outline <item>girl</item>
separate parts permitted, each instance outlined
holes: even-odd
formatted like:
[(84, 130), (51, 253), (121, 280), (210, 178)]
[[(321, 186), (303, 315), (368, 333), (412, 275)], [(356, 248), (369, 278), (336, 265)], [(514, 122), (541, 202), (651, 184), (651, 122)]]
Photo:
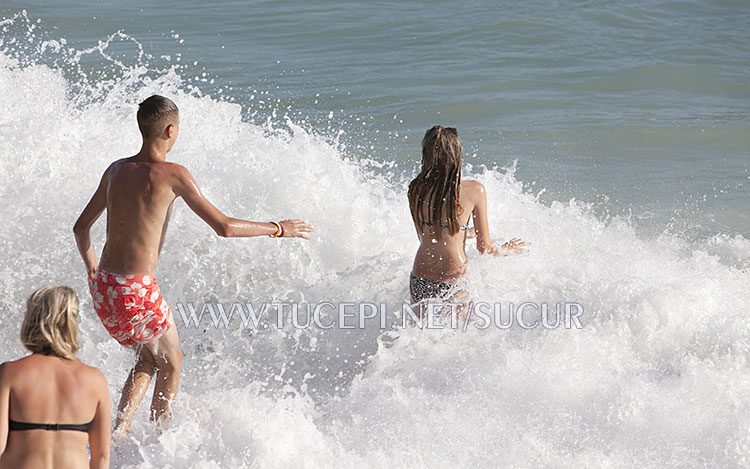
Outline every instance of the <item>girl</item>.
[(469, 219), (473, 218), (478, 252), (499, 255), (523, 251), (522, 247), (530, 244), (515, 238), (499, 247), (490, 237), (487, 215), (487, 200), (484, 186), (478, 181), (461, 181), (462, 146), (456, 129), (434, 126), (426, 132), (422, 142), (422, 168), (418, 176), (410, 183), (408, 194), (411, 213), (420, 242), (410, 278), (410, 292), (414, 304), (428, 298), (447, 299), (459, 291), (457, 281), (466, 273), (465, 239), (469, 230)]

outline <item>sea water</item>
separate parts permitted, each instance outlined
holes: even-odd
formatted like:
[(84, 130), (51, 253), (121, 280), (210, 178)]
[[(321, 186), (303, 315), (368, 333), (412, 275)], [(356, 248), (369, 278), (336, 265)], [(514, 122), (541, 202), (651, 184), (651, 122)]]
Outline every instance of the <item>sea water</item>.
[[(82, 298), (80, 359), (105, 371), (114, 403), (134, 357), (108, 336), (93, 312), (71, 227), (111, 161), (138, 152), (137, 103), (156, 92), (173, 98), (181, 110), (181, 135), (169, 158), (190, 168), (208, 199), (231, 216), (260, 220), (301, 217), (316, 227), (312, 240), (220, 239), (181, 202), (177, 204), (157, 273), (164, 295), (177, 314), (179, 305), (345, 302), (383, 304), (393, 320), (408, 295), (408, 276), (417, 244), (406, 202), (406, 185), (417, 169), (420, 137), (434, 123), (457, 126), (465, 143), (464, 177), (478, 179), (487, 187), (490, 225), (495, 239), (518, 237), (533, 242), (529, 256), (484, 258), (469, 246), (468, 286), (478, 300), (503, 304), (575, 302), (583, 306), (582, 328), (427, 330), (368, 322), (364, 328), (247, 327), (235, 320), (226, 328), (205, 317), (198, 328), (176, 318), (185, 357), (174, 419), (158, 431), (149, 424), (146, 401), (135, 418), (131, 439), (116, 441), (113, 468), (348, 467), (582, 467), (747, 466), (750, 462), (750, 375), (748, 371), (750, 263), (748, 169), (750, 90), (750, 11), (744, 2), (489, 2), (226, 2), (220, 6), (195, 2), (154, 6), (145, 2), (48, 5), (10, 2), (0, 5), (0, 192), (3, 297), (0, 301), (0, 361), (24, 355), (18, 336), (26, 296), (47, 282), (72, 285)], [(105, 237), (101, 220), (92, 229), (97, 253)]]

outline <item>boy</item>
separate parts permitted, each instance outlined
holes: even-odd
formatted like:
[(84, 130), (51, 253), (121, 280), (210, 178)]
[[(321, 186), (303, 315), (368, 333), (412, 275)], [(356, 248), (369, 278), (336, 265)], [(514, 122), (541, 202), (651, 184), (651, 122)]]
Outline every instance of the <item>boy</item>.
[[(174, 200), (181, 196), (190, 208), (222, 237), (244, 237), (257, 236), (310, 238), (304, 233), (312, 232), (312, 227), (300, 220), (264, 223), (248, 221), (227, 217), (204, 198), (191, 173), (183, 166), (166, 161), (166, 155), (174, 145), (179, 133), (179, 114), (177, 106), (165, 97), (154, 95), (140, 103), (137, 118), (143, 141), (139, 154), (113, 162), (105, 172), (96, 191), (73, 227), (75, 238), (88, 273), (90, 291), (96, 311), (109, 333), (120, 343), (135, 349), (138, 358), (123, 388), (116, 421), (116, 433), (128, 433), (131, 419), (149, 387), (152, 376), (156, 375), (150, 418), (155, 421), (169, 418), (171, 402), (177, 393), (182, 355), (172, 313), (160, 293), (154, 274)], [(90, 228), (106, 208), (107, 212), (106, 242), (98, 264), (90, 238)]]

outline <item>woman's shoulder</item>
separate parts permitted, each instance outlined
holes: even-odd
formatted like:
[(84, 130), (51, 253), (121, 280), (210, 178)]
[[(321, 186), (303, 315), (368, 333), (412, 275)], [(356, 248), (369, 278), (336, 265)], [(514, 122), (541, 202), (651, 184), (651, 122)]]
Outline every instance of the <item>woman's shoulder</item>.
[(0, 379), (7, 381), (12, 381), (16, 377), (25, 375), (29, 369), (30, 364), (29, 358), (32, 356), (28, 356), (5, 362), (0, 365)]
[(0, 365), (0, 369), (4, 370), (5, 373), (12, 373), (17, 371), (21, 368), (29, 366), (33, 355), (29, 355), (22, 357), (15, 360), (10, 360), (1, 364)]
[(77, 359), (74, 359), (75, 362), (68, 364), (72, 366), (71, 370), (75, 375), (77, 381), (85, 386), (102, 390), (104, 389), (108, 389), (108, 385), (105, 377), (102, 371), (96, 367), (88, 365)]
[(86, 365), (77, 359), (61, 361), (53, 360), (46, 360), (44, 356), (30, 355), (16, 360), (0, 364), (0, 382), (12, 389), (18, 386), (25, 388), (32, 383), (45, 382), (50, 380), (61, 379), (72, 380), (87, 389), (96, 389), (96, 394), (101, 396), (108, 392), (108, 386), (105, 376), (98, 368)]
[(88, 365), (77, 359), (75, 359), (75, 372), (80, 376), (87, 380), (97, 381), (105, 379), (103, 373), (96, 367)]
[(106, 378), (104, 374), (101, 370), (96, 367), (84, 364), (79, 361), (81, 368), (85, 375), (87, 381), (94, 385), (98, 386), (104, 389), (108, 389), (108, 384)]
[(99, 376), (104, 377), (103, 373), (97, 368), (85, 364), (78, 359), (74, 358), (69, 360), (50, 356), (32, 354), (27, 356), (0, 364), (0, 370), (6, 374), (11, 374), (24, 373), (33, 369), (48, 370), (50, 366), (55, 367), (62, 365), (66, 368), (76, 373), (93, 376)]
[(478, 181), (474, 180), (461, 180), (461, 190), (467, 194), (472, 196), (478, 194), (482, 194), (485, 190), (484, 185)]

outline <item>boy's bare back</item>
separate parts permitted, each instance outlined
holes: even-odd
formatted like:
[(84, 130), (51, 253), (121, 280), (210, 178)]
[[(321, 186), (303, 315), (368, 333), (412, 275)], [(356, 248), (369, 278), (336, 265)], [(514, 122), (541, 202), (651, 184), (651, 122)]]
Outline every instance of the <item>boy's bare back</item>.
[(175, 188), (179, 183), (179, 174), (186, 170), (181, 166), (170, 162), (139, 161), (137, 156), (120, 160), (111, 165), (104, 176), (106, 180), (107, 240), (102, 252), (100, 264), (101, 268), (110, 272), (143, 275), (153, 275), (156, 267), (166, 231), (173, 202), (177, 196)]

